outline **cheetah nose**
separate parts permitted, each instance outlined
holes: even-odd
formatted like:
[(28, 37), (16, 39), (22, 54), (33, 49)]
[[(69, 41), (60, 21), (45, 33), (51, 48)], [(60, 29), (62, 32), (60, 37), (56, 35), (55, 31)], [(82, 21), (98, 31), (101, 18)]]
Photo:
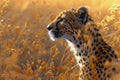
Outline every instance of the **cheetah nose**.
[(47, 27), (47, 28), (49, 31), (53, 28), (53, 26), (52, 28), (49, 24)]

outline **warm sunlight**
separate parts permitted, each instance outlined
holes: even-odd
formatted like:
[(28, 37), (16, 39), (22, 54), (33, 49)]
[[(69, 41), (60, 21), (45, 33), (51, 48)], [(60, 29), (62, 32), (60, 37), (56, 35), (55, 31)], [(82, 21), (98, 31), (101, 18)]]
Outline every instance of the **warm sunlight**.
[(114, 48), (116, 56), (117, 55), (120, 59), (120, 0), (0, 0), (0, 80), (78, 80), (79, 73), (78, 70), (79, 67), (76, 63), (73, 55), (65, 41), (62, 40), (53, 42), (54, 41), (51, 41), (48, 35), (47, 26), (56, 16), (59, 13), (64, 10), (69, 10), (72, 8), (78, 9), (81, 6), (88, 6), (89, 12), (90, 16), (91, 15), (98, 26), (102, 35), (102, 36), (106, 42), (107, 43)]

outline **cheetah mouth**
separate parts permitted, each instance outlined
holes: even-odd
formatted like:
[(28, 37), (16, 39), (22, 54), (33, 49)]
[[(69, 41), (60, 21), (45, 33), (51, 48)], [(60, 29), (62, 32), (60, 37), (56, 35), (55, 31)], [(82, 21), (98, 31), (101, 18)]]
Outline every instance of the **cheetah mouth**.
[(60, 32), (56, 31), (49, 31), (48, 33), (50, 37), (50, 39), (54, 41), (60, 38), (61, 38), (62, 34), (61, 36)]

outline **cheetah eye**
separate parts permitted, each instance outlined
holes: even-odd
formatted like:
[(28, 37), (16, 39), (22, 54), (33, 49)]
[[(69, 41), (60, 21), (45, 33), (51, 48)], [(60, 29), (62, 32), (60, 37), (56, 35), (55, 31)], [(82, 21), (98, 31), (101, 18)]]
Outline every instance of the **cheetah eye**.
[(56, 21), (56, 26), (58, 26), (58, 25), (62, 20), (63, 22), (63, 18), (59, 19)]

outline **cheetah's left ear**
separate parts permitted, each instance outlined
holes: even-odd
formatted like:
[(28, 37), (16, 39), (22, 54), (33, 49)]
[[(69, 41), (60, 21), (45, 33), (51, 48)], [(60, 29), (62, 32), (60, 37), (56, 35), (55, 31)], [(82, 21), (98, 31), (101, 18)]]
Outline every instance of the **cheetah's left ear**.
[(77, 10), (76, 14), (77, 13), (78, 20), (84, 25), (90, 20), (91, 20), (91, 19), (88, 13), (88, 7), (84, 6), (86, 7), (81, 7)]
[(71, 10), (72, 12), (76, 12), (76, 9), (72, 7)]

